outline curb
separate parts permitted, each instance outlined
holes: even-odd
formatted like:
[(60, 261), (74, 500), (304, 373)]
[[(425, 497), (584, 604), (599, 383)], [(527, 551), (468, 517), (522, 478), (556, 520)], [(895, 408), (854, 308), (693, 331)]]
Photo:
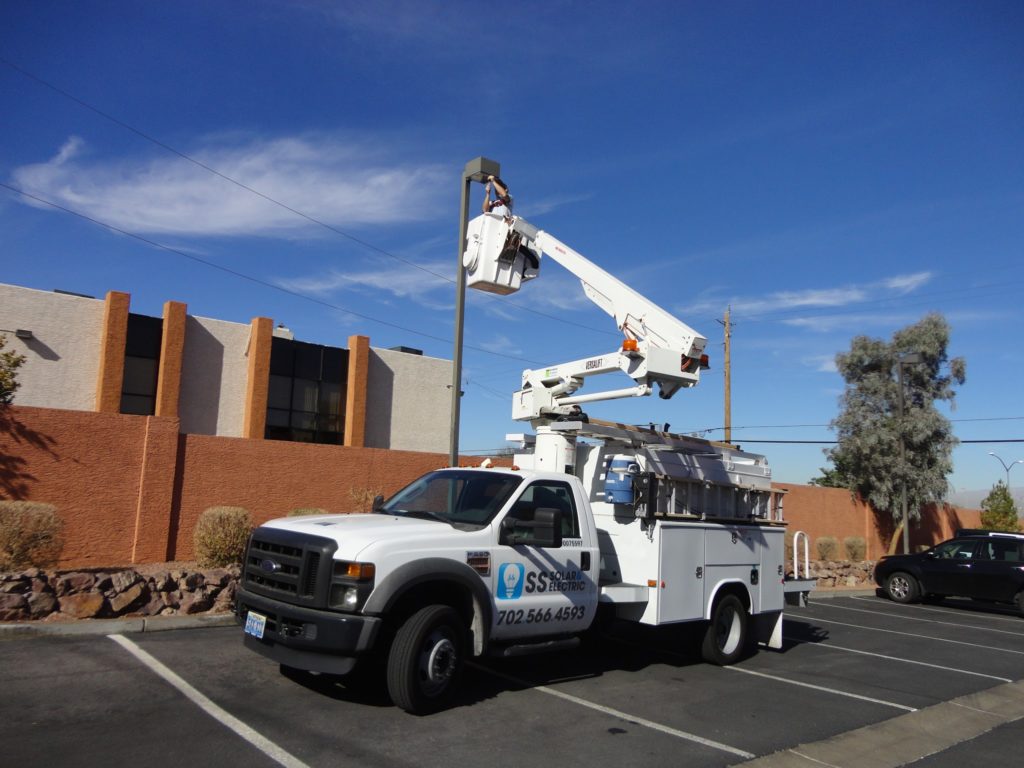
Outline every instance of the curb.
[(134, 633), (232, 626), (236, 624), (236, 618), (233, 612), (209, 615), (144, 617), (109, 619), (89, 619), (74, 621), (0, 623), (0, 640), (37, 636), (72, 636)]
[(876, 596), (878, 593), (878, 587), (870, 588), (816, 588), (809, 593), (808, 598), (811, 601), (823, 599), (832, 599), (840, 597), (847, 597)]

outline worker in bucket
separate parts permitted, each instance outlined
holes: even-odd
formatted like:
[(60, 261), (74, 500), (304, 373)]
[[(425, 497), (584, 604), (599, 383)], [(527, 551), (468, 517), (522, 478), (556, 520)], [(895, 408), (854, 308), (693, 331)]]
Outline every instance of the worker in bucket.
[[(509, 220), (512, 215), (513, 200), (509, 192), (508, 187), (500, 178), (493, 175), (488, 175), (485, 190), (485, 197), (483, 202), (482, 211), (485, 213), (493, 213), (502, 215)], [(497, 198), (492, 201), (491, 196), (492, 184)]]

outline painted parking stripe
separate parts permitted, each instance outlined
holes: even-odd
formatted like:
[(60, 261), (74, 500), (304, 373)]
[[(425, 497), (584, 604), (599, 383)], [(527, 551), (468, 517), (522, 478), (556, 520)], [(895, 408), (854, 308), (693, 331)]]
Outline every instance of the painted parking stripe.
[(956, 668), (924, 662), (917, 660), (903, 658), (836, 645), (830, 642), (812, 642), (786, 636), (786, 640), (810, 647), (828, 649), (864, 655), (894, 661), (932, 668), (940, 670), (991, 679), (1007, 683), (1013, 682), (1012, 679)]
[(466, 663), (473, 668), (531, 690), (541, 692), (634, 724), (747, 759), (755, 758), (756, 754), (705, 738), (611, 708), (557, 690), (546, 686), (538, 686), (526, 680), (491, 669), (473, 662)]
[(849, 623), (823, 619), (815, 616), (807, 618), (814, 622), (844, 626), (870, 631), (911, 637), (984, 649), (1019, 655), (1024, 655), (1024, 651), (1014, 650), (963, 641), (954, 640), (927, 635), (905, 632)]
[(884, 611), (874, 611), (865, 609), (839, 605), (819, 606), (818, 607), (825, 607), (840, 610), (865, 613), (882, 616), (892, 616), (897, 615), (901, 618), (906, 620), (915, 621), (975, 630), (1009, 635), (1017, 637), (1024, 637), (1024, 633), (960, 623), (930, 619)]
[[(990, 613), (974, 609), (950, 607), (946, 608), (930, 605), (923, 605), (919, 603), (911, 605), (896, 603), (892, 601), (880, 601), (876, 598), (852, 596), (848, 599), (875, 603), (880, 607), (884, 605), (893, 608), (895, 612), (886, 612), (890, 615), (898, 615), (897, 611), (906, 611), (910, 610), (939, 613), (964, 617), (968, 616), (972, 618), (1015, 623), (1018, 627), (1022, 625), (1022, 616), (1008, 613)], [(1008, 606), (1006, 611), (1013, 611)]]
[(817, 685), (739, 667), (735, 666), (722, 667), (729, 670), (815, 690), (841, 696), (865, 701), (895, 708), (910, 712), (918, 711), (916, 708), (896, 703)]
[(260, 734), (256, 731), (220, 707), (151, 655), (123, 635), (111, 634), (109, 638), (126, 650), (153, 672), (166, 681), (202, 710), (273, 760), (286, 768), (309, 768), (309, 766)]

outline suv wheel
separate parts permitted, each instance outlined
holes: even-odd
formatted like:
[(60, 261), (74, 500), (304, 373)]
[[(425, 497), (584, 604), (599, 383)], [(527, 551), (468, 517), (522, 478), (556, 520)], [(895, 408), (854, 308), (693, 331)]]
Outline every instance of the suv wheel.
[(916, 579), (908, 573), (902, 572), (897, 572), (890, 575), (886, 581), (885, 590), (890, 599), (899, 603), (908, 603), (912, 602), (918, 598), (920, 590)]

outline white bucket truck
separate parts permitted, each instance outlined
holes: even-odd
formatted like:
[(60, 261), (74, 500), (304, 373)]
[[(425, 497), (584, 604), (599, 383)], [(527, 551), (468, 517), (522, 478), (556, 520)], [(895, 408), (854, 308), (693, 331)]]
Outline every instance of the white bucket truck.
[[(621, 350), (524, 373), (522, 388), (514, 395), (513, 417), (531, 423), (536, 435), (514, 435), (522, 447), (511, 468), (448, 468), (430, 472), (375, 506), (373, 514), (287, 518), (272, 521), (255, 530), (247, 550), (237, 607), (247, 646), (286, 667), (341, 676), (382, 662), (391, 699), (405, 710), (422, 715), (445, 706), (455, 690), (464, 661), (478, 655), (514, 655), (570, 648), (593, 626), (599, 610), (650, 626), (703, 621), (702, 655), (715, 664), (732, 664), (759, 642), (778, 649), (782, 640), (784, 523), (765, 459), (724, 444), (587, 419), (579, 407), (583, 402), (650, 394), (656, 385), (664, 398), (699, 381), (706, 339), (563, 244), (523, 220), (485, 214), (471, 221), (464, 262), (470, 287), (509, 294), (537, 275), (545, 253), (579, 276), (586, 294), (613, 317), (625, 338)], [(590, 395), (576, 394), (588, 376), (622, 370), (635, 381), (632, 387)]]

